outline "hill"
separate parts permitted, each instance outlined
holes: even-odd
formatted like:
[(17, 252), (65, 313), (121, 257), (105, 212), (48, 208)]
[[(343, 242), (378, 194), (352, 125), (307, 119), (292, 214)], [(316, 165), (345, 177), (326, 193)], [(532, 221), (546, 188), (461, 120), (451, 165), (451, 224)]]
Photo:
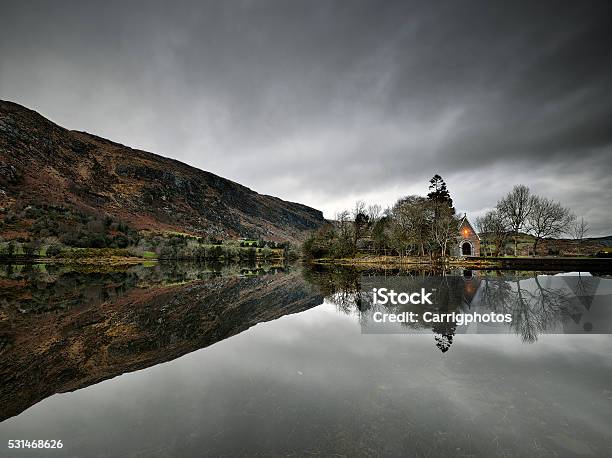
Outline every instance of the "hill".
[[(260, 194), (242, 185), (171, 159), (125, 146), (88, 133), (68, 130), (57, 125), (35, 112), (12, 102), (0, 101), (0, 235), (6, 239), (29, 237), (38, 225), (46, 226), (45, 220), (63, 218), (68, 211), (82, 219), (90, 217), (110, 218), (135, 230), (172, 231), (224, 239), (244, 237), (280, 241), (302, 240), (306, 231), (317, 228), (326, 221), (320, 211), (298, 203), (287, 202), (275, 197)], [(65, 216), (65, 225), (70, 226), (72, 220)]]

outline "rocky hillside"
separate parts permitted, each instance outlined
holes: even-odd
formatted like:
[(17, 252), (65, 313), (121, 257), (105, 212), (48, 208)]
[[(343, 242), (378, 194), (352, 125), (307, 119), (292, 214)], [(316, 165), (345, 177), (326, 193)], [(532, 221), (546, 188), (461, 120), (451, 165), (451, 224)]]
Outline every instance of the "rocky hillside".
[(280, 241), (302, 239), (306, 231), (316, 228), (325, 222), (322, 213), (312, 208), (255, 192), (244, 186), (177, 161), (144, 151), (134, 149), (87, 133), (67, 130), (53, 123), (37, 113), (15, 103), (0, 100), (0, 222), (8, 215), (19, 218), (18, 212), (29, 206), (69, 208), (87, 215), (107, 216), (126, 223), (135, 230), (176, 231), (225, 238), (246, 237)]

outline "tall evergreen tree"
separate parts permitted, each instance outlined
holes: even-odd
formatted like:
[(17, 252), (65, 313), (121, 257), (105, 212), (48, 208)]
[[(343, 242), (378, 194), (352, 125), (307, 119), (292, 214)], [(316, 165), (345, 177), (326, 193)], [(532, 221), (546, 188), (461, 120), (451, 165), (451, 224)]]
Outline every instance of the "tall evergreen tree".
[(435, 174), (430, 181), (429, 192), (427, 196), (429, 200), (439, 205), (444, 204), (453, 210), (454, 214), (453, 202), (445, 182), (441, 176), (437, 174)]

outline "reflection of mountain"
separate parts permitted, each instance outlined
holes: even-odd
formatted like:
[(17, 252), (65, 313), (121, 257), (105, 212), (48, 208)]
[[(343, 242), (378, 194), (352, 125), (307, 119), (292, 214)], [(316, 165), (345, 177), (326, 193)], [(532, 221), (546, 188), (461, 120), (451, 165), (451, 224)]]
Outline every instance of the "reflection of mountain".
[(2, 307), (0, 319), (0, 376), (2, 383), (0, 390), (1, 420), (6, 419), (21, 412), (37, 402), (55, 393), (76, 390), (115, 376), (165, 362), (235, 335), (258, 323), (276, 319), (287, 314), (303, 311), (320, 304), (323, 299), (303, 281), (299, 272), (251, 277), (216, 277), (180, 285), (129, 289), (122, 295), (100, 304), (85, 304), (51, 312), (22, 314), (9, 307)]

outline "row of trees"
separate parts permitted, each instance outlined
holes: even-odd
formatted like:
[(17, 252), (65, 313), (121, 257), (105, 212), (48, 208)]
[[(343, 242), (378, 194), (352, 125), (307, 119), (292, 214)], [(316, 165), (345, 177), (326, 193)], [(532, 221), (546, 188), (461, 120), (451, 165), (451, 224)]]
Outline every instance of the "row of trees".
[(411, 195), (400, 199), (390, 208), (383, 211), (381, 206), (377, 205), (366, 206), (364, 202), (358, 201), (351, 212), (347, 210), (337, 214), (335, 222), (323, 228), (306, 241), (303, 247), (304, 254), (308, 257), (318, 258), (327, 257), (335, 258), (352, 256), (359, 250), (381, 255), (418, 256), (448, 256), (449, 248), (456, 238), (459, 220), (455, 213), (451, 196), (442, 177), (435, 175), (430, 181), (428, 196)]
[(483, 241), (487, 244), (494, 246), (497, 254), (502, 254), (507, 241), (512, 238), (514, 249), (514, 256), (518, 255), (518, 242), (521, 235), (526, 233), (533, 236), (532, 253), (536, 255), (538, 245), (542, 239), (559, 237), (564, 234), (570, 235), (578, 242), (578, 250), (589, 228), (588, 223), (582, 218), (578, 219), (570, 210), (559, 203), (550, 199), (532, 194), (527, 186), (517, 184), (509, 193), (498, 202), (495, 209), (476, 219), (477, 227)]
[[(411, 195), (400, 199), (390, 208), (383, 211), (379, 205), (367, 206), (359, 200), (352, 209), (338, 213), (334, 222), (315, 233), (304, 244), (303, 251), (307, 258), (338, 258), (354, 256), (358, 251), (381, 255), (445, 257), (451, 254), (451, 248), (457, 242), (459, 219), (455, 212), (452, 199), (443, 178), (436, 174), (429, 182), (429, 192), (427, 196)], [(518, 256), (518, 243), (525, 234), (533, 235), (532, 252), (536, 255), (539, 242), (546, 238), (554, 238), (564, 234), (569, 234), (578, 241), (578, 249), (589, 229), (588, 223), (582, 218), (578, 219), (568, 208), (553, 200), (532, 194), (527, 186), (518, 185), (498, 202), (495, 208), (476, 220), (477, 227), (484, 245), (482, 255), (506, 254), (506, 243), (512, 241), (514, 245), (514, 254)]]

